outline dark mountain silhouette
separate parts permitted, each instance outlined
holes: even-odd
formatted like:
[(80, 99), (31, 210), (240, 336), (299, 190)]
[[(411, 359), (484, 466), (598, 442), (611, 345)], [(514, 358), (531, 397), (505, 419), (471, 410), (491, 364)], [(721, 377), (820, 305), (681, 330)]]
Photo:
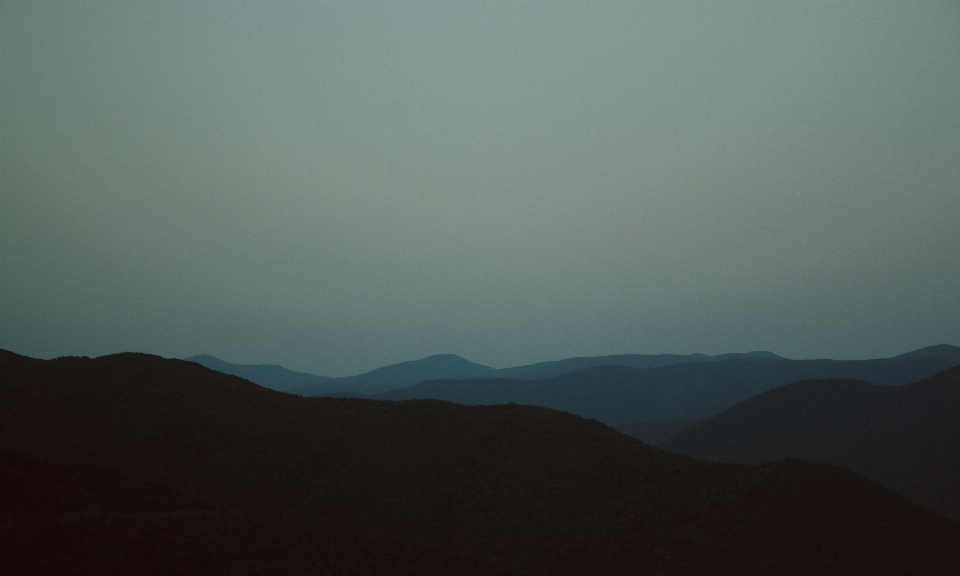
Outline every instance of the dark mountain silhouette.
[(273, 390), (296, 393), (299, 389), (311, 390), (334, 379), (328, 377), (292, 371), (278, 365), (253, 365), (235, 364), (224, 361), (206, 354), (189, 357), (184, 360), (194, 362), (216, 371), (241, 377), (262, 386)]
[(210, 506), (161, 485), (92, 464), (72, 465), (42, 461), (13, 452), (0, 450), (0, 574), (252, 574), (263, 575), (303, 573), (375, 575), (402, 574), (505, 574), (502, 570), (395, 541), (377, 541), (332, 534), (317, 534), (300, 528), (283, 526), (235, 512), (213, 510)]
[(759, 395), (681, 433), (663, 444), (663, 448), (710, 460), (755, 463), (793, 457), (839, 465), (858, 472), (881, 483), (923, 505), (956, 519), (960, 519), (960, 367), (954, 367), (922, 381), (902, 386), (881, 386), (853, 380), (819, 380), (794, 383)]
[(956, 573), (960, 568), (960, 526), (860, 476), (834, 466), (787, 460), (756, 466), (702, 462), (654, 449), (603, 425), (549, 409), (514, 405), (470, 407), (435, 401), (379, 402), (367, 400), (299, 397), (275, 392), (189, 362), (136, 354), (43, 361), (0, 353), (0, 446), (50, 461), (95, 464), (164, 484), (220, 510), (235, 510), (258, 522), (353, 537), (396, 541), (537, 574), (743, 574)]
[(604, 366), (578, 370), (548, 379), (532, 380), (485, 379), (424, 382), (408, 388), (378, 394), (373, 398), (391, 400), (414, 399), (441, 399), (467, 405), (515, 403), (553, 408), (614, 425), (695, 419), (716, 414), (759, 393), (796, 381), (821, 378), (853, 378), (883, 384), (904, 384), (929, 376), (956, 364), (950, 357), (930, 356), (855, 361), (738, 359), (691, 363), (643, 369), (620, 366)]

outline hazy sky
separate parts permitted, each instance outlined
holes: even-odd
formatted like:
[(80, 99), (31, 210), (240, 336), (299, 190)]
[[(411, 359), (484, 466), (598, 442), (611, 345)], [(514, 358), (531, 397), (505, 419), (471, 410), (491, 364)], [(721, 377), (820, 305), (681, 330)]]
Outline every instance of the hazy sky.
[(97, 355), (133, 349), (177, 358), (205, 352), (236, 363), (274, 363), (325, 375), (347, 374), (449, 351), (483, 364), (505, 366), (580, 355), (768, 350), (790, 357), (878, 358), (937, 343), (960, 344), (960, 5), (956, 2), (263, 2), (55, 2), (6, 0), (0, 4), (0, 347), (33, 356)]

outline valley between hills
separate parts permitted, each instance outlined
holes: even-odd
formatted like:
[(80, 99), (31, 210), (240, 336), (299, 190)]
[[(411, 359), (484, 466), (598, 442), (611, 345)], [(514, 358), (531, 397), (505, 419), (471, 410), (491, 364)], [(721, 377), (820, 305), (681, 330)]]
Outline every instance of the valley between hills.
[[(943, 574), (960, 572), (958, 409), (960, 405), (960, 348), (942, 345), (887, 359), (859, 361), (789, 360), (765, 353), (711, 357), (601, 356), (496, 371), (448, 354), (343, 380), (290, 372), (280, 367), (229, 365), (207, 356), (186, 361), (133, 353), (99, 357), (40, 360), (0, 351), (0, 568), (4, 573), (471, 574)], [(659, 430), (660, 449), (611, 428)], [(245, 379), (226, 371), (247, 371)]]

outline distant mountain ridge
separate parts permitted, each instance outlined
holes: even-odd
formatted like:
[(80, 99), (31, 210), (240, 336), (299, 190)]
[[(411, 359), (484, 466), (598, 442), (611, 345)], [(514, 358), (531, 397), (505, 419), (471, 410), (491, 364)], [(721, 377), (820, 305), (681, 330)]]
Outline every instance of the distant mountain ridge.
[(920, 381), (900, 386), (883, 386), (855, 380), (832, 379), (797, 382), (758, 395), (734, 406), (713, 418), (693, 426), (662, 444), (663, 448), (707, 460), (753, 464), (788, 457), (831, 463), (856, 471), (889, 487), (934, 510), (960, 520), (960, 365)]
[(515, 403), (548, 407), (619, 426), (644, 422), (692, 420), (714, 415), (761, 392), (802, 380), (829, 378), (852, 378), (882, 384), (898, 385), (920, 380), (959, 363), (952, 354), (956, 348), (947, 346), (886, 359), (842, 361), (832, 360), (800, 360), (745, 358), (668, 365), (641, 369), (622, 366), (601, 366), (580, 369), (554, 377), (535, 380), (503, 379), (484, 379), (423, 382), (414, 386), (373, 395), (375, 399), (392, 400), (417, 399), (440, 399), (468, 405)]
[[(573, 358), (499, 369), (477, 364), (453, 354), (440, 354), (387, 366), (354, 376), (333, 378), (291, 371), (278, 365), (234, 365), (205, 354), (185, 359), (221, 372), (238, 376), (268, 388), (304, 396), (375, 397), (380, 399), (433, 398), (469, 404), (521, 403), (555, 408), (616, 425), (695, 419), (711, 416), (755, 394), (779, 385), (805, 379), (842, 377), (867, 380), (879, 384), (900, 384), (915, 381), (960, 362), (960, 348), (940, 344), (886, 359), (851, 361), (821, 360), (788, 360), (770, 352), (731, 353), (712, 356), (702, 354), (618, 355)], [(705, 365), (743, 361), (739, 369), (712, 369)], [(655, 372), (639, 375), (638, 370)], [(577, 390), (581, 384), (588, 389)]]
[(359, 375), (343, 377), (329, 377), (291, 371), (278, 365), (256, 365), (232, 364), (208, 355), (193, 356), (185, 359), (222, 373), (238, 376), (270, 389), (305, 396), (334, 392), (359, 395), (366, 395), (413, 385), (425, 380), (440, 379), (461, 379), (483, 377), (496, 369), (473, 363), (455, 354), (437, 354), (419, 360), (403, 362), (379, 368)]
[(741, 353), (727, 353), (713, 356), (697, 353), (686, 355), (665, 354), (655, 355), (632, 354), (589, 357), (577, 357), (509, 368), (498, 369), (492, 377), (499, 378), (511, 378), (523, 380), (543, 379), (561, 375), (580, 369), (607, 366), (624, 366), (634, 368), (651, 368), (683, 364), (718, 361), (732, 359), (783, 359), (772, 352), (761, 351)]
[(949, 360), (960, 365), (960, 347), (944, 344), (926, 347), (894, 357), (898, 359), (925, 359), (936, 358)]
[(280, 366), (233, 364), (208, 355), (193, 356), (185, 359), (223, 373), (239, 376), (267, 388), (305, 396), (337, 394), (342, 396), (369, 395), (407, 387), (426, 381), (510, 378), (525, 380), (548, 378), (584, 368), (616, 365), (640, 368), (646, 368), (688, 363), (706, 362), (736, 358), (782, 359), (775, 354), (768, 352), (749, 352), (745, 353), (730, 353), (713, 356), (701, 354), (679, 355), (670, 354), (654, 355), (615, 355), (591, 357), (578, 357), (499, 369), (474, 363), (454, 354), (439, 354), (420, 359), (382, 367), (355, 376), (329, 377), (291, 371)]
[(360, 375), (336, 378), (323, 386), (333, 391), (348, 391), (371, 394), (414, 385), (425, 380), (442, 379), (463, 379), (487, 377), (496, 370), (490, 367), (474, 363), (454, 354), (437, 354), (418, 360), (404, 362), (379, 368)]
[(183, 359), (187, 361), (194, 362), (216, 371), (241, 377), (266, 388), (278, 391), (295, 393), (299, 389), (310, 389), (332, 379), (328, 377), (292, 371), (279, 365), (270, 365), (266, 364), (254, 365), (232, 364), (209, 355), (203, 354)]

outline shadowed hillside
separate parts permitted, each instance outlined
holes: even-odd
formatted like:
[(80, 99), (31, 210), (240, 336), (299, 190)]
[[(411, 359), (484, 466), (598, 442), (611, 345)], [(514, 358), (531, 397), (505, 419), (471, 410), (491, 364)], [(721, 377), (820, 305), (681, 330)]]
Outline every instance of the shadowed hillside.
[(323, 573), (364, 575), (421, 574), (505, 575), (504, 571), (478, 563), (465, 561), (399, 542), (313, 533), (301, 528), (283, 527), (234, 512), (212, 510), (208, 505), (181, 495), (166, 487), (95, 465), (69, 465), (40, 461), (10, 451), (0, 452), (0, 574), (258, 574)]
[(268, 522), (379, 539), (397, 540), (541, 574), (634, 574), (638, 572), (742, 574), (932, 573), (960, 569), (960, 527), (857, 475), (835, 467), (788, 460), (756, 467), (706, 463), (656, 450), (600, 424), (546, 409), (520, 406), (465, 407), (438, 401), (385, 402), (321, 398), (307, 399), (270, 391), (238, 378), (210, 371), (196, 364), (137, 354), (41, 361), (0, 354), (0, 445), (54, 461), (98, 463), (169, 485), (216, 508), (237, 510)]
[(863, 474), (938, 512), (960, 519), (960, 367), (955, 367), (919, 382), (902, 386), (880, 386), (852, 380), (826, 380), (799, 382), (761, 394), (681, 433), (663, 444), (664, 448), (706, 459), (730, 462), (754, 463), (794, 457), (840, 465)]
[(697, 419), (716, 414), (759, 393), (796, 381), (818, 378), (854, 378), (881, 384), (903, 384), (927, 377), (956, 363), (950, 357), (927, 357), (853, 361), (738, 359), (683, 364), (645, 369), (616, 366), (605, 366), (578, 370), (552, 378), (531, 381), (500, 379), (424, 382), (415, 386), (376, 395), (376, 399), (441, 399), (467, 405), (515, 403), (553, 408), (614, 425)]

